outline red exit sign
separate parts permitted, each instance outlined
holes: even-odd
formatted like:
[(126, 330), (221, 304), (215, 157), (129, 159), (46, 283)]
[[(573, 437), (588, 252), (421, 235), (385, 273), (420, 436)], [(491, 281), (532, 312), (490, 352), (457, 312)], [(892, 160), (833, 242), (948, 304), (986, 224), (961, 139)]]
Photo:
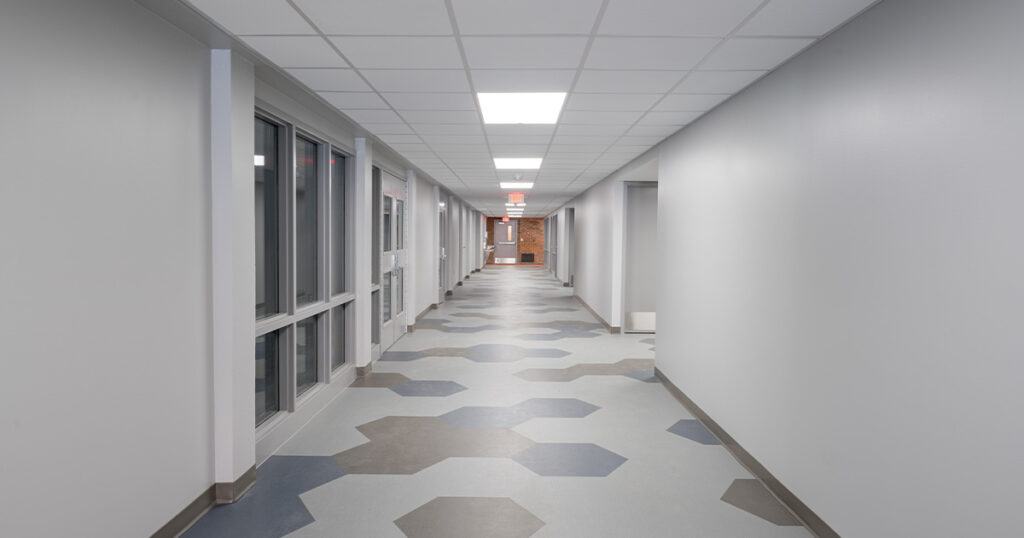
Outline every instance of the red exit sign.
[(518, 204), (525, 203), (525, 194), (522, 192), (509, 192), (508, 195), (508, 203)]

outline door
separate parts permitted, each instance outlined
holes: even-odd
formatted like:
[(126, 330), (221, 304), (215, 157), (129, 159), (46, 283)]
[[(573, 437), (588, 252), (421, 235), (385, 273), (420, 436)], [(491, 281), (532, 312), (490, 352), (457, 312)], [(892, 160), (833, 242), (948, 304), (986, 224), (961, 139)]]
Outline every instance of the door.
[(448, 267), (447, 263), (448, 255), (448, 224), (447, 201), (443, 199), (438, 204), (439, 211), (438, 212), (439, 266), (438, 277), (439, 275), (438, 303), (444, 302), (448, 288), (447, 281), (447, 275)]
[(656, 292), (657, 270), (656, 266), (657, 206), (657, 183), (626, 183), (626, 211), (624, 237), (625, 253), (625, 285), (624, 290), (625, 332), (655, 333), (656, 317)]
[(518, 256), (517, 231), (517, 221), (513, 220), (506, 222), (495, 220), (494, 225), (494, 243), (495, 247), (494, 258), (495, 264), (515, 264)]
[(406, 317), (405, 276), (406, 278), (407, 253), (405, 241), (407, 186), (403, 179), (386, 171), (381, 174), (381, 237), (379, 257), (380, 261), (380, 350), (385, 351), (407, 331)]

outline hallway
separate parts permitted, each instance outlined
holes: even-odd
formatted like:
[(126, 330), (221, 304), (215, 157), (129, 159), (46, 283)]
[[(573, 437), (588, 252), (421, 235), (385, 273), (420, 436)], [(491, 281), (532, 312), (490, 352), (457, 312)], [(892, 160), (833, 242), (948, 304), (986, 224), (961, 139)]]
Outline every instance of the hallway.
[(258, 470), (256, 485), (238, 503), (216, 507), (184, 535), (190, 537), (236, 536), (481, 537), (527, 536), (570, 537), (630, 536), (773, 537), (808, 536), (807, 532), (703, 429), (653, 376), (654, 340), (648, 335), (609, 334), (544, 268), (489, 266), (465, 282), (440, 308), (429, 313), (373, 366), (373, 373), (356, 381)]

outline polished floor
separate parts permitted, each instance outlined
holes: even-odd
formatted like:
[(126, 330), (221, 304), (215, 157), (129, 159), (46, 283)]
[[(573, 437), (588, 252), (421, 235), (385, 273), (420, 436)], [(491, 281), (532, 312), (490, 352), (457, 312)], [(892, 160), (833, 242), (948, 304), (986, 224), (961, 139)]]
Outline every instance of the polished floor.
[(810, 535), (670, 394), (653, 375), (655, 341), (652, 335), (609, 334), (543, 267), (488, 267), (472, 276), (446, 302), (426, 316), (374, 365), (372, 374), (358, 380), (258, 470), (257, 484), (237, 503), (212, 509), (184, 536), (407, 537), (805, 537)]

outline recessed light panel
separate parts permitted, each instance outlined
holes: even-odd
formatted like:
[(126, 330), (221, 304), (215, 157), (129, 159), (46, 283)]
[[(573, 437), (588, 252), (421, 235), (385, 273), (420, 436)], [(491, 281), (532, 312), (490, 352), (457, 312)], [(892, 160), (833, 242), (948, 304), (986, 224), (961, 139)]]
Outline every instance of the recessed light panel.
[(525, 92), (523, 93), (478, 93), (484, 124), (556, 124), (566, 97), (564, 92)]
[(500, 187), (503, 189), (531, 189), (534, 183), (530, 182), (500, 182)]
[(494, 158), (494, 164), (497, 169), (526, 170), (535, 170), (540, 168), (543, 158)]

